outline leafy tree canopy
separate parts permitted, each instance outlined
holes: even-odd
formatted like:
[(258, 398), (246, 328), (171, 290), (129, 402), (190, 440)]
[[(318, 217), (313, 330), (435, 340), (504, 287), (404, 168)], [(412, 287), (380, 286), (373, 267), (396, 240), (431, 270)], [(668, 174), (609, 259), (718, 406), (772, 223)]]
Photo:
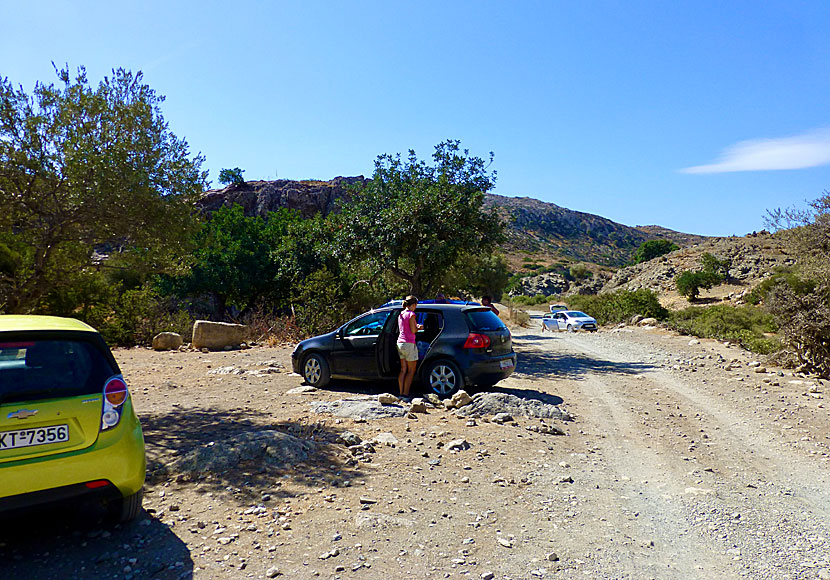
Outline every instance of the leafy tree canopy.
[(636, 251), (633, 258), (633, 263), (636, 264), (648, 261), (671, 252), (679, 249), (679, 246), (669, 240), (662, 239), (658, 240), (649, 240), (641, 244)]
[(5, 78), (0, 79), (0, 212), (0, 243), (4, 244), (4, 266), (0, 276), (0, 311), (28, 312), (37, 310), (46, 292), (71, 285), (76, 275), (95, 263), (93, 248), (106, 244), (106, 251), (138, 247), (155, 266), (171, 262), (169, 255), (182, 252), (189, 236), (191, 199), (204, 190), (207, 175), (200, 168), (204, 158), (190, 155), (187, 142), (174, 136), (161, 114), (162, 98), (143, 82), (142, 74), (118, 69), (92, 88), (82, 67), (73, 78), (68, 69), (56, 70), (60, 85), (37, 83), (31, 96)]
[(489, 253), (502, 240), (504, 226), (496, 213), (483, 208), (484, 194), (495, 184), (496, 174), (488, 171), (489, 164), (461, 149), (459, 140), (449, 140), (436, 145), (432, 165), (418, 158), (411, 149), (406, 159), (398, 155), (383, 154), (376, 159), (374, 175), (342, 210), (342, 227), (338, 229), (337, 248), (339, 253), (354, 261), (368, 261), (376, 273), (389, 272), (408, 283), (410, 293), (422, 296), (430, 295), (441, 283), (450, 270), (466, 252)]
[(237, 185), (245, 183), (243, 176), (244, 170), (237, 167), (232, 169), (225, 168), (221, 169), (218, 180), (221, 183), (226, 185), (231, 184)]

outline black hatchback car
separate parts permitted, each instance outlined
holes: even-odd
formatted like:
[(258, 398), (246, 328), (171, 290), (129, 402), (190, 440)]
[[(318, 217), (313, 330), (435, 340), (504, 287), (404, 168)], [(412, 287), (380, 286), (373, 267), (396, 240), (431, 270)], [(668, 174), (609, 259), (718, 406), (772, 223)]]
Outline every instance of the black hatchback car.
[[(517, 357), (512, 347), (512, 336), (502, 320), (486, 307), (454, 304), (419, 304), (416, 309), (417, 321), (424, 326), (416, 335), (419, 357), (416, 376), (423, 385), (442, 397), (446, 397), (469, 385), (488, 387), (509, 376), (515, 370)], [(316, 387), (323, 387), (333, 378), (366, 380), (395, 379), (400, 371), (400, 360), (396, 346), (398, 331), (397, 319), (402, 306), (384, 306), (358, 316), (332, 332), (299, 342), (292, 354), (293, 371), (301, 374), (307, 383)]]

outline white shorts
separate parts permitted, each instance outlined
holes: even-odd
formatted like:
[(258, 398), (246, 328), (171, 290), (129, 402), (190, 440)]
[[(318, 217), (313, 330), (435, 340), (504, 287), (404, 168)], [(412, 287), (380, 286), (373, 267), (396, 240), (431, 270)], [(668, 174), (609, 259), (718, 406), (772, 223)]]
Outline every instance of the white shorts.
[(409, 362), (418, 362), (418, 351), (415, 343), (396, 343), (399, 354), (401, 359), (404, 359)]

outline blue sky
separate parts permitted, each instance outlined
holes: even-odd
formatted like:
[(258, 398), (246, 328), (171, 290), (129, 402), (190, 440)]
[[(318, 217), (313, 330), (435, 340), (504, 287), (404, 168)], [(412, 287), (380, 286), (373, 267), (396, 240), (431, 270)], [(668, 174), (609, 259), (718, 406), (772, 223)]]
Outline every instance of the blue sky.
[(214, 186), (221, 167), (243, 167), (246, 179), (328, 179), (340, 175), (370, 175), (376, 155), (414, 150), (427, 159), (438, 142), (451, 137), (483, 158), (493, 150), (498, 178), (495, 194), (532, 197), (632, 225), (656, 224), (686, 232), (711, 235), (742, 235), (762, 228), (766, 209), (802, 205), (830, 188), (830, 42), (830, 2), (789, 0), (785, 2), (548, 1), (396, 2), (75, 2), (0, 0), (0, 75), (30, 91), (36, 81), (56, 82), (52, 65), (84, 66), (95, 83), (115, 66), (144, 72), (146, 82), (166, 98), (162, 111), (172, 130), (205, 156)]

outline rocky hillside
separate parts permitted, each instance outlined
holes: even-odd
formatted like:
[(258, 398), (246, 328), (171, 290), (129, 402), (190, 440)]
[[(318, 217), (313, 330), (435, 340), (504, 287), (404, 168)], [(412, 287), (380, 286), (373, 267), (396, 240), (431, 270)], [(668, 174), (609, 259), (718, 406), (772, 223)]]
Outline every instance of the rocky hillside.
[[(527, 197), (515, 198), (489, 194), (485, 202), (488, 206), (497, 208), (508, 224), (508, 240), (503, 248), (518, 270), (523, 256), (533, 254), (535, 258), (550, 264), (560, 260), (591, 263), (618, 268), (628, 262), (638, 246), (648, 239), (667, 238), (682, 246), (700, 242), (705, 238), (677, 232), (656, 226), (636, 228), (620, 224), (596, 215), (570, 210), (554, 204)], [(201, 210), (211, 213), (224, 205), (239, 204), (244, 208), (246, 215), (261, 215), (282, 208), (296, 209), (307, 218), (319, 212), (325, 215), (334, 210), (339, 199), (348, 197), (350, 188), (365, 181), (364, 176), (335, 178), (330, 181), (251, 181), (205, 192), (198, 205)]]
[(497, 195), (487, 195), (487, 205), (499, 208), (509, 223), (507, 248), (509, 253), (529, 252), (534, 254), (547, 256), (551, 262), (563, 257), (575, 261), (587, 262), (608, 266), (621, 266), (630, 261), (635, 250), (644, 242), (651, 239), (668, 238), (682, 246), (705, 239), (699, 236), (691, 236), (659, 227), (659, 233), (652, 233), (647, 230), (623, 225), (597, 215), (570, 210), (554, 204), (527, 197), (516, 198)]
[(709, 253), (721, 260), (730, 260), (729, 281), (734, 286), (743, 287), (747, 290), (769, 275), (776, 267), (793, 265), (796, 259), (788, 254), (781, 241), (775, 236), (766, 231), (742, 237), (710, 238), (703, 242), (684, 248), (647, 262), (621, 269), (604, 285), (602, 292), (609, 292), (620, 289), (636, 290), (643, 287), (662, 294), (675, 292), (675, 277), (685, 270), (697, 270), (701, 268), (700, 258), (705, 253)]

